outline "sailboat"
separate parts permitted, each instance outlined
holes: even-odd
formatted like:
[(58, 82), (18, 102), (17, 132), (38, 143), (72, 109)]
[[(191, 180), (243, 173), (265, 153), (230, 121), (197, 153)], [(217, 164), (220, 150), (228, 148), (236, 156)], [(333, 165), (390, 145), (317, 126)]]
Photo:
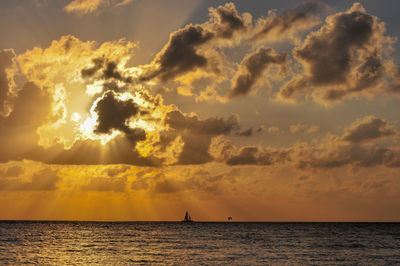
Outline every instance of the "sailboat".
[(184, 222), (193, 222), (193, 220), (191, 218), (189, 213), (188, 212), (187, 210), (184, 218), (185, 219), (181, 221)]

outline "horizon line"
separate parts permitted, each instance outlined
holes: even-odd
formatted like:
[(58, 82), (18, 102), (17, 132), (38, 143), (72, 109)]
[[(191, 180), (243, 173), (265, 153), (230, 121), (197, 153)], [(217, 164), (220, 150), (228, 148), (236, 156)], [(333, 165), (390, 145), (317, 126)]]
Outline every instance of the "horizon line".
[[(400, 223), (400, 219), (399, 221), (320, 221), (294, 220), (292, 221), (288, 220), (278, 221), (256, 220), (229, 220), (231, 221), (225, 220), (195, 220), (194, 223)], [(180, 220), (74, 220), (48, 219), (0, 219), (0, 222), (87, 222), (122, 223), (155, 222), (162, 222), (179, 223), (183, 222)]]

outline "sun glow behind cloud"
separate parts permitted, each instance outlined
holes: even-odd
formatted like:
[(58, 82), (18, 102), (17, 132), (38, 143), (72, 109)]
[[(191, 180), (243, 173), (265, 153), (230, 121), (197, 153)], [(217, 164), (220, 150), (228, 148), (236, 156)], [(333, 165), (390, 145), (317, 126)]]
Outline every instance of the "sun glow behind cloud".
[[(151, 105), (137, 92), (137, 88), (131, 84), (120, 80), (112, 81), (114, 85), (106, 78), (98, 75), (88, 79), (84, 79), (79, 70), (89, 66), (95, 58), (106, 58), (117, 63), (115, 70), (133, 79), (142, 72), (138, 67), (125, 67), (132, 56), (132, 50), (135, 46), (134, 44), (123, 40), (105, 43), (99, 46), (92, 42), (83, 42), (72, 36), (65, 36), (59, 41), (54, 41), (50, 47), (45, 49), (36, 48), (19, 56), (18, 60), (22, 70), (29, 78), (43, 85), (46, 90), (53, 95), (52, 108), (52, 119), (38, 129), (40, 140), (39, 144), (48, 147), (54, 142), (60, 142), (67, 148), (71, 147), (76, 140), (83, 139), (100, 140), (103, 145), (122, 133), (113, 129), (111, 134), (95, 134), (94, 130), (98, 122), (98, 116), (94, 109), (107, 85), (115, 86), (115, 90), (124, 87), (125, 92), (117, 94), (117, 99), (124, 101), (131, 99), (140, 106), (147, 109)], [(129, 122), (132, 126), (138, 125), (153, 131), (162, 127), (154, 122), (149, 123), (145, 120), (140, 119)], [(158, 119), (162, 118), (160, 112), (154, 112)]]
[[(32, 193), (41, 215), (24, 205), (30, 217), (47, 217), (44, 208), (62, 217), (85, 219), (99, 219), (103, 217), (138, 219), (176, 218), (175, 213), (190, 204), (205, 220), (228, 209), (231, 215), (245, 219), (314, 219), (318, 213), (331, 218), (327, 205), (336, 211), (337, 217), (372, 217), (361, 212), (351, 215), (358, 208), (345, 203), (354, 202), (360, 206), (369, 206), (378, 201), (383, 205), (397, 205), (399, 186), (397, 179), (400, 163), (399, 131), (389, 112), (373, 99), (395, 93), (395, 63), (385, 54), (394, 39), (385, 35), (385, 25), (358, 4), (345, 11), (332, 14), (324, 21), (316, 12), (322, 5), (311, 2), (283, 12), (264, 12), (267, 17), (253, 18), (248, 14), (239, 12), (232, 3), (209, 9), (209, 18), (198, 24), (182, 25), (171, 32), (162, 49), (152, 52), (153, 58), (142, 64), (134, 60), (138, 45), (125, 39), (98, 43), (83, 35), (68, 36), (17, 55), (11, 50), (0, 50), (0, 88), (7, 101), (0, 101), (5, 113), (0, 119), (1, 162), (8, 162), (0, 167), (0, 190), (8, 195)], [(331, 66), (330, 76), (338, 78), (327, 82), (321, 65)], [(355, 110), (367, 97), (372, 109)], [(0, 207), (10, 213), (15, 213), (6, 206), (13, 203), (11, 196)], [(366, 31), (349, 34), (349, 29), (358, 28), (360, 22)], [(111, 7), (130, 1), (109, 1)], [(324, 53), (313, 53), (322, 42)], [(330, 42), (337, 43), (345, 43), (332, 49)], [(373, 207), (377, 214), (381, 209), (378, 203)], [(97, 19), (90, 16), (76, 19)], [(332, 55), (322, 59), (321, 54)], [(18, 168), (18, 162), (27, 167)], [(113, 210), (103, 210), (104, 205)]]

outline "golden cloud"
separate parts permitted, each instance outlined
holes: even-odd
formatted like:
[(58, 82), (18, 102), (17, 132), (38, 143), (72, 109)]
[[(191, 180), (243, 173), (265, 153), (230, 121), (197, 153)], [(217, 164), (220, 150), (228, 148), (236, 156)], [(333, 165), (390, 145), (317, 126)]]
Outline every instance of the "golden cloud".
[(64, 11), (68, 13), (74, 13), (81, 16), (90, 13), (92, 13), (106, 7), (114, 6), (116, 7), (126, 5), (132, 2), (134, 0), (72, 0), (71, 2), (64, 7)]

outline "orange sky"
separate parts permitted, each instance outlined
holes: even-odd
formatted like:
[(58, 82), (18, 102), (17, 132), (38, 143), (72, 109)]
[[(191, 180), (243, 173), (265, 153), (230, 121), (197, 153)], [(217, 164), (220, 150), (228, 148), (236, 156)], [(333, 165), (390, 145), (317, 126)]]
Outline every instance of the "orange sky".
[(0, 2), (0, 9), (23, 19), (16, 21), (10, 14), (0, 18), (0, 34), (7, 37), (0, 40), (0, 219), (87, 220), (180, 220), (187, 209), (197, 221), (222, 221), (231, 216), (237, 221), (399, 221), (400, 193), (399, 98), (398, 54), (396, 23), (384, 7), (380, 9), (371, 2), (339, 4), (332, 6), (330, 2), (266, 3), (262, 1), (209, 3), (198, 1), (183, 4), (177, 0), (167, 5), (161, 0), (104, 1), (100, 0), (67, 1), (23, 0), (17, 4), (13, 1)]

